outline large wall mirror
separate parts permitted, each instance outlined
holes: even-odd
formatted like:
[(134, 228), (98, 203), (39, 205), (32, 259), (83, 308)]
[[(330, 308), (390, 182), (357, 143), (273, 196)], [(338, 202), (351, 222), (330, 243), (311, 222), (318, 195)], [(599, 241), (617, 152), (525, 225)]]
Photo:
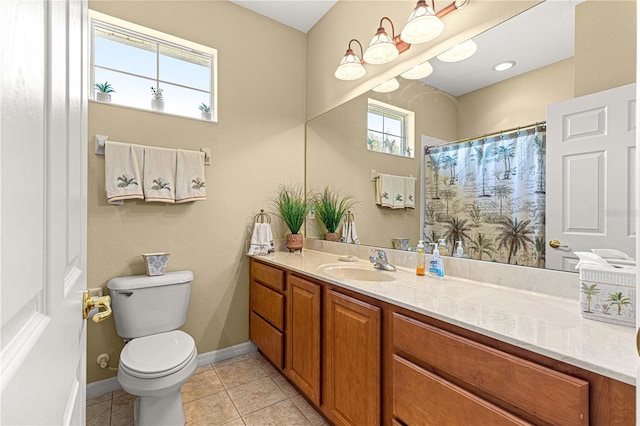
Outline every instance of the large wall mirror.
[[(516, 173), (531, 175), (531, 184), (524, 190), (532, 193), (532, 198), (526, 201), (495, 197), (480, 202), (493, 211), (494, 222), (518, 209), (530, 213), (530, 227), (543, 228), (550, 210), (545, 213), (545, 197), (540, 185), (553, 185), (555, 182), (541, 182), (535, 171), (545, 167), (545, 151), (533, 129), (517, 130), (529, 125), (546, 122), (547, 106), (584, 94), (586, 66), (590, 68), (589, 75), (606, 74), (607, 61), (585, 60), (573, 51), (588, 24), (578, 21), (593, 12), (576, 13), (577, 9), (591, 1), (546, 1), (475, 37), (478, 49), (475, 55), (463, 62), (445, 63), (432, 57), (433, 74), (421, 80), (409, 80), (398, 76), (399, 87), (391, 93), (367, 92), (308, 122), (306, 144), (306, 181), (308, 190), (322, 190), (326, 185), (358, 199), (353, 211), (360, 244), (391, 248), (393, 239), (409, 239), (409, 247), (414, 247), (420, 238), (432, 231), (429, 215), (444, 217), (474, 207), (475, 201), (449, 199), (449, 194), (434, 196), (432, 169), (422, 147), (449, 143), (469, 138), (473, 140), (509, 130), (528, 136), (532, 158), (512, 167)], [(404, 155), (376, 152), (371, 146), (368, 113), (371, 100), (413, 111), (415, 118), (413, 147), (401, 149)], [(471, 258), (545, 268), (544, 249), (548, 250), (549, 235), (536, 242), (534, 233), (524, 250), (511, 257), (496, 237), (487, 237), (490, 248), (484, 254), (471, 251), (472, 240), (478, 238), (478, 228), (468, 219), (468, 239), (465, 243), (466, 254)], [(392, 209), (376, 205), (376, 173), (416, 177), (415, 208)], [(442, 165), (439, 191), (446, 190), (454, 181), (451, 166), (456, 166), (458, 175), (466, 162), (478, 161), (477, 153), (472, 155), (474, 146), (469, 142), (469, 156), (459, 155), (457, 164)], [(616, 28), (619, 37), (635, 49), (635, 17), (632, 26)], [(616, 65), (635, 76), (635, 52)], [(322, 225), (307, 222), (307, 236), (322, 238)], [(517, 66), (501, 73), (492, 69), (498, 62), (513, 60)], [(464, 183), (456, 177), (457, 185), (467, 185), (467, 192), (481, 193), (477, 179)], [(504, 159), (496, 156), (492, 159), (496, 165), (494, 174), (505, 173)], [(616, 7), (635, 2), (596, 2)], [(608, 33), (610, 29), (600, 28), (598, 34)], [(627, 251), (633, 244), (618, 248)], [(544, 137), (544, 123), (540, 134)]]

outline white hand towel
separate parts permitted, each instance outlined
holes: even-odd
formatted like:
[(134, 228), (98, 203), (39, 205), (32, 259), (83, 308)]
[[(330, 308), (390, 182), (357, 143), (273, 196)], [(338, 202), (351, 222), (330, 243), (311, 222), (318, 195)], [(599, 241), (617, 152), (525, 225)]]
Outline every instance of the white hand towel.
[(380, 174), (376, 181), (376, 204), (385, 207), (393, 207), (393, 200), (394, 180), (392, 175)]
[(401, 209), (405, 207), (405, 178), (400, 176), (392, 176), (392, 192), (393, 196), (392, 203), (392, 209)]
[(177, 152), (176, 178), (176, 196), (176, 203), (180, 203), (203, 200), (206, 200), (206, 189), (205, 180), (204, 159), (205, 155), (204, 152), (194, 151), (189, 151), (178, 149)]
[(274, 251), (274, 247), (273, 238), (270, 226), (268, 223), (255, 223), (251, 239), (250, 247), (248, 253), (250, 255), (266, 255), (269, 251)]
[(142, 170), (144, 155), (142, 147), (124, 143), (106, 140), (105, 145), (105, 188), (107, 195), (107, 199), (110, 204), (123, 204), (125, 199), (144, 199), (143, 190)]
[(404, 208), (415, 208), (415, 189), (416, 177), (404, 177)]
[(345, 222), (343, 223), (342, 234), (340, 240), (342, 242), (347, 243), (360, 244), (360, 240), (358, 239), (355, 222), (351, 221), (350, 223)]
[(614, 249), (591, 249), (591, 252), (603, 258), (608, 259), (616, 259), (633, 260), (630, 256), (624, 252)]
[(144, 171), (144, 197), (146, 202), (154, 202), (175, 203), (175, 186), (176, 164), (176, 150), (145, 146), (144, 149), (145, 156)]
[(573, 252), (579, 259), (579, 261), (575, 267), (575, 269), (579, 269), (580, 267), (587, 266), (594, 266), (608, 268), (613, 268), (614, 266), (609, 264), (607, 261), (598, 255), (590, 252)]

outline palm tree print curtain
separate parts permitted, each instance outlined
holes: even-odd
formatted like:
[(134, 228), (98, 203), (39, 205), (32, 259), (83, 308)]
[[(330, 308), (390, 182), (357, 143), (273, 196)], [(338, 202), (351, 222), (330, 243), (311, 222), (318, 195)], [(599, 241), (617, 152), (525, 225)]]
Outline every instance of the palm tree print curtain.
[(450, 254), (454, 254), (457, 240), (462, 240), (465, 254), (471, 258), (544, 268), (545, 250), (545, 162), (546, 124), (538, 124), (529, 128), (488, 138), (484, 138), (427, 148), (425, 154), (425, 212), (424, 241), (435, 242), (445, 237)]

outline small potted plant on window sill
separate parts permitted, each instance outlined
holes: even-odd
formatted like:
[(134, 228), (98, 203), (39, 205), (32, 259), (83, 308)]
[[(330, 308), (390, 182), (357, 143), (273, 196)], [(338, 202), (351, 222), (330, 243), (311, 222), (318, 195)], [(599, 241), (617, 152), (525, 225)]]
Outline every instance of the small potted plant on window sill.
[(323, 192), (315, 195), (313, 204), (315, 208), (315, 212), (317, 217), (327, 230), (324, 236), (325, 240), (337, 242), (339, 239), (337, 232), (338, 227), (346, 212), (356, 204), (356, 200), (351, 196), (340, 197), (339, 191), (332, 191), (329, 187), (325, 187)]
[(96, 95), (96, 100), (107, 103), (111, 103), (111, 93), (116, 92), (108, 81), (105, 81), (105, 83), (95, 83)]
[(285, 223), (291, 232), (286, 238), (286, 246), (290, 252), (301, 250), (304, 246), (304, 237), (299, 232), (310, 209), (310, 204), (307, 195), (299, 185), (281, 185), (277, 196), (273, 202), (279, 216)]
[(152, 110), (159, 111), (164, 111), (164, 104), (163, 89), (160, 88), (156, 89), (156, 88), (152, 86), (151, 88), (152, 96), (151, 104)]
[(212, 109), (211, 105), (208, 105), (203, 102), (198, 107), (201, 112), (201, 119), (209, 121), (213, 120), (212, 119)]

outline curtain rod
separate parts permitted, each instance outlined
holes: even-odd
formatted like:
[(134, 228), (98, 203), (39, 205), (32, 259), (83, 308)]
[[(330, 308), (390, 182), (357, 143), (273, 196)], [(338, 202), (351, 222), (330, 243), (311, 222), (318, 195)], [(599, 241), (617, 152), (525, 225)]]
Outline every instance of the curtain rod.
[(525, 126), (517, 127), (489, 134), (486, 134), (482, 136), (478, 136), (459, 140), (458, 141), (448, 142), (442, 144), (429, 147), (427, 148), (435, 148), (463, 143), (477, 140), (486, 139), (502, 135), (509, 133), (536, 128), (542, 126), (546, 126), (546, 121), (541, 121)]

